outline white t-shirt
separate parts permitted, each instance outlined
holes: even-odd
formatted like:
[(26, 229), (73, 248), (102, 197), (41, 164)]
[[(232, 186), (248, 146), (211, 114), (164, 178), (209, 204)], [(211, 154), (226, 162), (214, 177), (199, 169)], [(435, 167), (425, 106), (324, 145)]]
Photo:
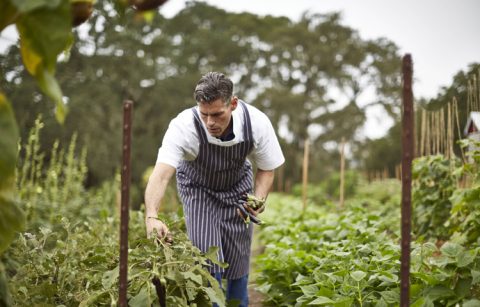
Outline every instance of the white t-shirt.
[[(162, 145), (159, 150), (157, 158), (157, 163), (164, 163), (176, 168), (182, 160), (193, 160), (197, 157), (199, 150), (199, 139), (194, 122), (194, 116), (191, 109), (186, 109), (180, 113), (171, 121), (163, 139)], [(248, 158), (255, 163), (258, 168), (264, 170), (272, 170), (283, 164), (285, 160), (273, 127), (268, 117), (256, 108), (245, 103), (249, 112), (254, 143), (253, 148)], [(231, 146), (239, 143), (244, 140), (243, 130), (244, 120), (244, 110), (239, 104), (236, 109), (232, 112), (234, 139), (227, 141), (222, 141), (210, 135), (202, 121), (202, 126), (207, 136), (209, 143), (221, 146)]]

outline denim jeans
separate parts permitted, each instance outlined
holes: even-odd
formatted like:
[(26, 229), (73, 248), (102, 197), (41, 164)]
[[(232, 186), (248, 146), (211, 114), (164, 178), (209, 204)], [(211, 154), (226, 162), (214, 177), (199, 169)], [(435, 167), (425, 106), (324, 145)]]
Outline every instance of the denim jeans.
[[(248, 288), (247, 290), (248, 282), (248, 274), (238, 279), (231, 279), (227, 280), (226, 298), (228, 302), (230, 300), (235, 300), (240, 301), (239, 307), (248, 307)], [(222, 287), (221, 277), (221, 273), (215, 273), (215, 277)], [(216, 307), (216, 303), (212, 306)]]

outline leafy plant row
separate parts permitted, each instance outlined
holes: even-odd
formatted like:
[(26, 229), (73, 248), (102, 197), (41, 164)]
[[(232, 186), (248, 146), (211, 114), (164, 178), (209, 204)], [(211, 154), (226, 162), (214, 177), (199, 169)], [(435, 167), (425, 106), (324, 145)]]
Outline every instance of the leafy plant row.
[[(75, 153), (75, 138), (65, 151), (58, 144), (54, 145), (48, 164), (38, 145), (39, 134), (42, 124), (38, 120), (36, 128), (32, 131), (26, 145), (22, 147), (23, 158), (18, 173), (18, 194), (27, 219), (27, 229), (17, 237), (2, 258), (5, 276), (0, 282), (1, 300), (0, 304), (20, 306), (36, 305), (47, 306), (115, 306), (118, 300), (119, 250), (119, 222), (117, 197), (120, 180), (112, 180), (96, 190), (86, 190), (83, 186), (86, 174), (85, 151), (78, 157)], [(146, 239), (143, 212), (131, 211), (129, 233), (129, 259), (128, 302), (130, 306), (158, 306), (159, 298), (152, 279), (157, 279), (166, 291), (167, 305), (172, 306), (211, 306), (213, 302), (225, 307), (225, 297), (217, 282), (205, 269), (208, 260), (216, 262), (217, 249), (212, 249), (204, 256), (186, 237), (183, 221), (174, 215), (166, 218), (173, 235), (173, 245)], [(6, 292), (5, 277), (7, 277), (10, 296)]]
[[(399, 274), (400, 268), (399, 221), (399, 188), (388, 193), (392, 182), (363, 186), (358, 195), (350, 200), (341, 212), (325, 203), (322, 207), (310, 205), (305, 213), (300, 212), (301, 203), (299, 198), (276, 196), (270, 198), (265, 220), (270, 221), (271, 225), (262, 229), (260, 236), (266, 246), (265, 252), (256, 259), (259, 270), (258, 289), (265, 294), (273, 306), (304, 306), (315, 305), (338, 306), (394, 306), (399, 304), (400, 287)], [(451, 241), (421, 240), (411, 243), (411, 306), (453, 306), (458, 303), (464, 306), (478, 306), (480, 294), (480, 249), (478, 244), (452, 239)], [(453, 193), (457, 204), (469, 202), (478, 187)]]

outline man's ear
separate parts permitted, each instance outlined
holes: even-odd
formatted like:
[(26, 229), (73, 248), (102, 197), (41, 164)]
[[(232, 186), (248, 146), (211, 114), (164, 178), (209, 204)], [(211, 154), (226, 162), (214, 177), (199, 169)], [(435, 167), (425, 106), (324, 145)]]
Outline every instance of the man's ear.
[(238, 98), (237, 96), (233, 96), (231, 99), (230, 105), (231, 109), (231, 111), (235, 110), (237, 108), (238, 104)]

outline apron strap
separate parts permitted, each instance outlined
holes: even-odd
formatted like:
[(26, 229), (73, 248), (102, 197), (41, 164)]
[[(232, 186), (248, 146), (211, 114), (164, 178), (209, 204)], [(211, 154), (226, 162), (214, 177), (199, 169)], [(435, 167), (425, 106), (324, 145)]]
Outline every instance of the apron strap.
[(201, 120), (196, 109), (196, 107), (192, 107), (192, 109), (194, 117), (194, 121), (195, 127), (199, 136), (200, 140), (200, 144), (204, 144), (208, 143), (208, 139), (205, 131), (202, 125)]
[(247, 108), (245, 102), (244, 102), (241, 100), (239, 100), (240, 104), (243, 109), (244, 117), (244, 123), (243, 127), (244, 139), (246, 141), (252, 141), (253, 143), (253, 136), (251, 122), (248, 109)]

